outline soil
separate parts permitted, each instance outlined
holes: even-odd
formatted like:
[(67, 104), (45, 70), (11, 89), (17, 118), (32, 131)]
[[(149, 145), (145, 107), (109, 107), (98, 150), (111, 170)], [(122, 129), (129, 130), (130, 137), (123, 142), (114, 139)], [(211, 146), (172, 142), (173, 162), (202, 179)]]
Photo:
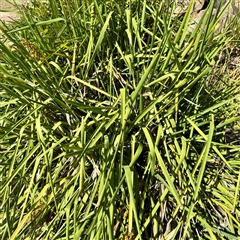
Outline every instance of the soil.
[(12, 19), (16, 19), (17, 17), (17, 12), (14, 8), (9, 2), (11, 2), (11, 0), (8, 1), (4, 0), (0, 0), (0, 11), (4, 11), (2, 12), (0, 12), (0, 20), (7, 22), (11, 21)]
[[(209, 0), (195, 0), (195, 1), (193, 9), (191, 16), (194, 27), (193, 25), (190, 30), (193, 30), (195, 25), (196, 25), (204, 14), (210, 2)], [(221, 28), (224, 28), (227, 23), (235, 16), (239, 13), (240, 9), (240, 0), (232, 0), (231, 3), (228, 8), (223, 15), (220, 21)], [(174, 16), (179, 16), (185, 13), (190, 3), (190, 0), (177, 0), (177, 7), (174, 12)], [(223, 4), (221, 9), (222, 9), (227, 5), (228, 1), (229, 0), (214, 0), (214, 5), (212, 14), (214, 15), (216, 14), (221, 3)]]

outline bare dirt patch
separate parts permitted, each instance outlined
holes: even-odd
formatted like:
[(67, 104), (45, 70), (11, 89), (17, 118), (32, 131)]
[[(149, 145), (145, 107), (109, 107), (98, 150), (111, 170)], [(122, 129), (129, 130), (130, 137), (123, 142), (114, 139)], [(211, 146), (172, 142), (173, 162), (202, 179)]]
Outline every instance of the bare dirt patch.
[(12, 20), (12, 19), (16, 19), (17, 17), (17, 13), (16, 9), (14, 9), (13, 5), (9, 3), (11, 1), (7, 2), (6, 0), (0, 0), (0, 20), (8, 22)]

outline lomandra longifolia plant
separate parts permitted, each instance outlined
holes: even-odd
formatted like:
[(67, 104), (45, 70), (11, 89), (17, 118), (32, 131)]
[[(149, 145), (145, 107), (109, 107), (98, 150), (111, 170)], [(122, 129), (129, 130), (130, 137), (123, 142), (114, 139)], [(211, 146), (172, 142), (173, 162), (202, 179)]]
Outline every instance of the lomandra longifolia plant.
[[(234, 112), (237, 107), (236, 93), (226, 86), (218, 97), (213, 97), (205, 87), (215, 65), (216, 56), (230, 41), (225, 32), (215, 34), (222, 11), (212, 18), (213, 1), (207, 6), (207, 10), (192, 32), (188, 30), (192, 23), (191, 14), (194, 4), (193, 0), (181, 18), (175, 16), (176, 5), (163, 1), (138, 0), (130, 1), (46, 0), (31, 0), (26, 5), (18, 6), (21, 18), (9, 24), (1, 24), (0, 61), (0, 183), (0, 233), (1, 239), (153, 239), (238, 239), (239, 229), (239, 156), (238, 143), (226, 141), (225, 128), (235, 126), (239, 117)], [(230, 108), (232, 114), (225, 114)], [(239, 84), (239, 78), (234, 84)]]

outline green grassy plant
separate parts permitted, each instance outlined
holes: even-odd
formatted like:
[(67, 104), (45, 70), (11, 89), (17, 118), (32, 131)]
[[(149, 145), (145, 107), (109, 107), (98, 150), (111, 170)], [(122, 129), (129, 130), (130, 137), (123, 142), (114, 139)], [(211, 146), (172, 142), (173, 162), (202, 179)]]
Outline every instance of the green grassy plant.
[[(189, 33), (190, 18), (193, 2), (182, 20), (173, 17), (174, 6), (162, 1), (122, 1), (32, 0), (25, 6), (19, 6), (21, 18), (10, 25), (3, 24), (0, 48), (0, 145), (1, 149), (0, 162), (0, 233), (1, 239), (136, 239), (237, 239), (240, 233), (239, 208), (239, 186), (240, 182), (239, 159), (239, 142), (226, 140), (226, 129), (236, 124), (239, 118), (236, 114), (239, 104), (235, 100), (237, 96), (231, 86), (223, 88), (220, 94), (213, 96), (205, 83), (211, 78), (216, 56), (231, 40), (224, 32), (214, 35), (219, 17), (211, 18), (212, 4), (192, 33)], [(234, 83), (239, 84), (239, 78)]]

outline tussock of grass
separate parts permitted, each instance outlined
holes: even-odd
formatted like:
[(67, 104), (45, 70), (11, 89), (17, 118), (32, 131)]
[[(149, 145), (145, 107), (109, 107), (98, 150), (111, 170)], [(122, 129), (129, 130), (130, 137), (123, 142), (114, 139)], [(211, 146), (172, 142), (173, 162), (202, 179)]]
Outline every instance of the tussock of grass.
[(240, 79), (236, 77), (233, 84), (208, 88), (214, 73), (216, 57), (232, 40), (224, 32), (214, 36), (218, 18), (211, 19), (212, 2), (193, 33), (188, 32), (192, 4), (181, 21), (173, 17), (175, 7), (160, 1), (101, 1), (49, 0), (43, 3), (36, 0), (21, 8), (21, 19), (11, 24), (2, 26), (3, 40), (0, 44), (0, 129), (0, 169), (1, 239), (202, 239), (238, 239), (239, 231), (239, 140), (230, 140), (227, 129), (238, 131), (235, 127), (240, 117), (235, 112), (239, 108), (238, 95), (234, 90)]

